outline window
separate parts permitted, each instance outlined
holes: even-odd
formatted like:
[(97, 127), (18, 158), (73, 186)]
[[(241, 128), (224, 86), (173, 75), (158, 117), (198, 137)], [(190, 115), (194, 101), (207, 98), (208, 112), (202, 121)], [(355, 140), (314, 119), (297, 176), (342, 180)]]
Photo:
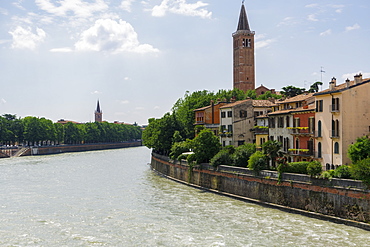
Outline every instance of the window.
[(278, 117), (278, 128), (283, 128), (284, 126), (284, 118), (282, 117)]
[(322, 158), (322, 147), (321, 142), (318, 142), (318, 158)]
[(239, 140), (238, 142), (238, 146), (244, 145), (245, 143), (245, 141), (243, 140)]
[(226, 116), (226, 112), (223, 112), (222, 110), (221, 114), (221, 118), (225, 118)]
[(234, 131), (233, 130), (232, 125), (228, 125), (227, 127), (227, 131), (230, 132)]
[(339, 120), (332, 120), (332, 136), (330, 137), (334, 138), (338, 138), (339, 136)]
[(339, 112), (339, 98), (332, 98), (331, 112)]
[(335, 154), (339, 154), (339, 143), (337, 142), (335, 142), (334, 147), (334, 152)]
[(222, 133), (225, 129), (226, 131), (226, 125), (221, 125), (221, 131)]
[(308, 125), (309, 129), (309, 133), (313, 133), (315, 129), (315, 118), (311, 117), (309, 119), (309, 127)]
[(288, 116), (286, 116), (286, 127), (290, 127), (290, 117)]
[(273, 117), (269, 119), (269, 127), (271, 128), (275, 128), (275, 118)]
[(248, 117), (247, 116), (247, 111), (245, 110), (240, 110), (240, 118)]
[(323, 112), (323, 100), (319, 100), (317, 101), (316, 102), (316, 112)]
[(269, 140), (274, 141), (274, 136), (270, 136)]
[(318, 130), (317, 137), (322, 137), (322, 124), (320, 119), (318, 122)]
[(227, 114), (228, 117), (232, 117), (232, 111), (228, 111)]

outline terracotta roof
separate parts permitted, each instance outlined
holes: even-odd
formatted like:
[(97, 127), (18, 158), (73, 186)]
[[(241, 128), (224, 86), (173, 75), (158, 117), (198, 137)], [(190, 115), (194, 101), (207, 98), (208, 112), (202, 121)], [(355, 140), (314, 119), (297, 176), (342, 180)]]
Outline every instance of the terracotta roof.
[(253, 106), (269, 107), (273, 106), (274, 105), (276, 104), (268, 100), (253, 100)]
[(269, 113), (268, 115), (273, 115), (286, 114), (298, 112), (310, 111), (315, 110), (315, 105), (313, 104), (309, 104), (311, 105), (306, 106), (308, 108), (305, 108), (305, 106), (299, 107), (298, 108), (288, 109), (281, 110)]
[(347, 84), (346, 82), (338, 85), (332, 89), (327, 89), (314, 94), (314, 96), (327, 94), (330, 93), (343, 91), (347, 89), (358, 85), (362, 85), (362, 84), (370, 82), (370, 78), (364, 78), (366, 79), (362, 79), (362, 81), (356, 85), (354, 81), (349, 81), (349, 85), (347, 88)]
[(314, 93), (310, 93), (306, 94), (302, 94), (289, 98), (286, 99), (282, 101), (276, 101), (277, 104), (281, 104), (297, 102), (303, 101), (309, 99), (311, 97), (313, 97)]
[(248, 101), (251, 101), (251, 99), (248, 99), (244, 100), (238, 101), (231, 103), (227, 104), (221, 107), (220, 108), (220, 109), (225, 108), (230, 108), (240, 104), (244, 103)]
[(211, 107), (211, 105), (206, 106), (201, 108), (195, 109), (192, 111), (199, 111), (207, 109)]

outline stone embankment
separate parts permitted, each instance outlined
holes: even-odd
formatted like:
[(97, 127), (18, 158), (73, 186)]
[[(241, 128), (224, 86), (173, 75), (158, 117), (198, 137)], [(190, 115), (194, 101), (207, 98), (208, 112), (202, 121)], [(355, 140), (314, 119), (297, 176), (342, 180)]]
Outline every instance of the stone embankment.
[(174, 162), (167, 157), (152, 153), (151, 166), (155, 171), (179, 182), (243, 200), (257, 203), (281, 209), (290, 212), (294, 212), (309, 216), (332, 221), (362, 228), (370, 231), (370, 192), (364, 184), (360, 181), (345, 179), (336, 179), (328, 180), (311, 178), (310, 176), (297, 174), (283, 174), (281, 181), (278, 181), (278, 173), (273, 171), (263, 171), (257, 176), (250, 170), (246, 168), (242, 168), (226, 166), (219, 166), (216, 170), (208, 164), (202, 164), (192, 168), (185, 162)]
[(64, 153), (71, 152), (77, 152), (90, 151), (99, 150), (112, 149), (141, 146), (142, 145), (141, 141), (134, 141), (130, 142), (110, 143), (81, 144), (77, 145), (58, 145), (42, 146), (24, 147), (17, 149), (13, 149), (9, 151), (11, 149), (0, 150), (0, 158), (11, 157), (27, 156), (34, 155), (44, 155)]

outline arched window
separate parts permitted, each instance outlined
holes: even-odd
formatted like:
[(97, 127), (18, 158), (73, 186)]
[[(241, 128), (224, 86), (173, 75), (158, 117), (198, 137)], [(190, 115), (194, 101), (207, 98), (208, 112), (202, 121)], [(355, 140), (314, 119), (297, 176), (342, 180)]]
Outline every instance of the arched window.
[(339, 154), (339, 143), (337, 142), (335, 142), (334, 147), (334, 152), (335, 154)]
[(322, 137), (322, 127), (321, 120), (319, 120), (318, 123), (318, 136), (317, 134), (318, 137)]
[(321, 142), (318, 142), (318, 158), (322, 158), (322, 147)]

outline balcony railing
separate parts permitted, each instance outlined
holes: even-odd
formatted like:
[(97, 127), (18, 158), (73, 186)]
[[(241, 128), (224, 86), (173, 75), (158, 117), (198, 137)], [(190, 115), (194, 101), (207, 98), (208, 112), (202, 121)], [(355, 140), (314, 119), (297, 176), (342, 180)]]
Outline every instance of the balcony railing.
[(338, 104), (334, 104), (329, 106), (330, 107), (329, 111), (330, 109), (330, 112), (334, 113), (339, 112), (339, 105)]
[(254, 127), (256, 128), (250, 129), (250, 131), (255, 133), (256, 134), (268, 134), (269, 132), (269, 131), (268, 127)]
[(315, 154), (314, 150), (308, 149), (289, 149), (288, 151), (290, 155), (295, 156), (303, 156), (307, 157), (310, 156), (314, 156)]
[(335, 139), (341, 138), (340, 137), (339, 132), (334, 130), (331, 130), (330, 133), (330, 138)]
[(314, 135), (314, 130), (313, 130), (308, 127), (287, 127), (289, 134), (294, 135)]

